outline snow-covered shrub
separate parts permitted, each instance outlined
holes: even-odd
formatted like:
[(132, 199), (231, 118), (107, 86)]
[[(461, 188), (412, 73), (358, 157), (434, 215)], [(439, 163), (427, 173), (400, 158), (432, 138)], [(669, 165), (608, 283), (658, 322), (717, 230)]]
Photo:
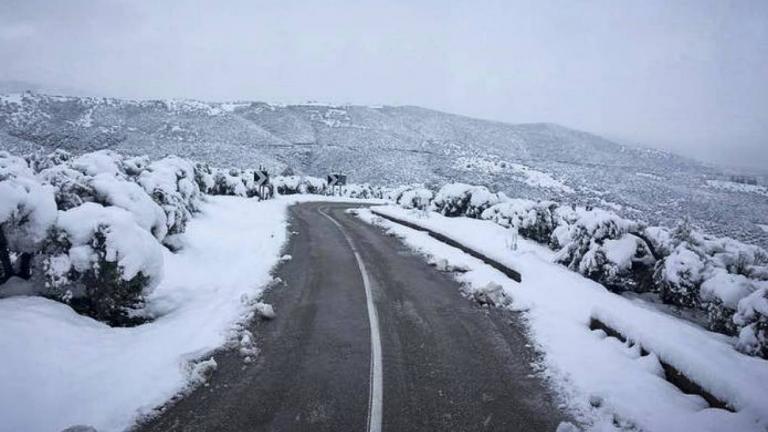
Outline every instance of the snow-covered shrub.
[(71, 304), (78, 311), (114, 325), (130, 324), (143, 304), (144, 297), (156, 286), (162, 276), (163, 262), (162, 248), (154, 237), (136, 223), (133, 215), (125, 210), (112, 206), (107, 207), (94, 203), (87, 203), (69, 210), (59, 212), (59, 217), (46, 242), (43, 254), (43, 269), (48, 295)]
[(395, 187), (386, 189), (383, 193), (383, 198), (394, 203), (398, 203), (401, 197), (404, 192), (411, 189), (424, 187), (421, 185), (402, 185)]
[(168, 231), (166, 214), (160, 206), (138, 184), (105, 173), (94, 176), (89, 182), (94, 192), (94, 201), (104, 205), (109, 205), (121, 208), (131, 213), (138, 225), (148, 231), (160, 241), (164, 239)]
[(493, 221), (498, 224), (507, 227), (515, 228), (519, 234), (526, 238), (545, 244), (549, 242), (557, 223), (554, 211), (558, 207), (557, 203), (550, 201), (534, 201), (522, 199), (508, 199), (490, 207), (481, 214), (482, 219)]
[(41, 151), (35, 152), (25, 157), (29, 165), (36, 173), (49, 168), (63, 164), (69, 161), (73, 158), (72, 154), (62, 149), (57, 149), (50, 153), (45, 153)]
[(296, 194), (300, 193), (301, 177), (293, 175), (289, 176), (280, 176), (274, 177), (271, 181), (277, 193), (281, 195), (289, 195)]
[(198, 185), (195, 180), (195, 174), (194, 165), (189, 161), (173, 156), (169, 156), (163, 159), (152, 162), (139, 176), (137, 181), (142, 187), (163, 210), (166, 214), (167, 235), (178, 234), (184, 232), (192, 213), (198, 209), (202, 195)]
[(369, 184), (364, 183), (362, 184), (350, 184), (346, 186), (342, 189), (342, 195), (349, 198), (358, 199), (363, 199), (378, 198), (382, 194)]
[(216, 184), (215, 182), (214, 171), (208, 164), (200, 163), (196, 163), (194, 166), (194, 178), (199, 190), (204, 194), (212, 194)]
[(492, 193), (486, 188), (482, 186), (476, 186), (460, 183), (452, 183), (444, 186), (437, 192), (431, 204), (431, 209), (444, 215), (449, 217), (462, 216), (477, 218), (488, 208), (499, 202), (498, 195)]
[(328, 186), (326, 181), (321, 178), (309, 176), (305, 176), (303, 179), (301, 189), (301, 193), (310, 194), (326, 194)]
[(706, 254), (711, 257), (714, 265), (725, 269), (731, 273), (742, 275), (755, 279), (768, 279), (768, 252), (764, 249), (758, 246), (745, 244), (736, 240), (727, 237), (717, 238), (712, 238), (706, 235), (698, 234), (701, 238), (700, 242)]
[(587, 209), (579, 208), (574, 210), (578, 217), (568, 227), (567, 235), (560, 231), (558, 242), (567, 242), (558, 253), (556, 261), (561, 263), (591, 279), (599, 282), (616, 291), (630, 290), (635, 291), (645, 291), (650, 289), (652, 271), (655, 260), (646, 241), (634, 233), (641, 232), (642, 224), (622, 218), (611, 212), (599, 209)]
[(277, 176), (271, 179), (271, 183), (277, 193), (281, 195), (302, 194), (325, 194), (327, 190), (327, 183), (322, 179), (315, 177), (290, 175), (292, 176)]
[(672, 231), (665, 227), (653, 226), (648, 226), (643, 229), (641, 233), (642, 236), (653, 249), (654, 253), (657, 258), (663, 257), (669, 255), (674, 247), (672, 236)]
[(65, 164), (59, 164), (44, 169), (36, 176), (43, 182), (49, 184), (54, 187), (54, 191), (56, 204), (59, 210), (67, 210), (78, 206), (84, 203), (95, 199), (95, 192), (90, 182), (90, 177), (77, 170), (71, 168)]
[(759, 356), (768, 360), (768, 283), (762, 283), (760, 288), (739, 301), (737, 311), (733, 320), (740, 328), (737, 348), (741, 351), (751, 355)]
[(5, 152), (0, 152), (0, 260), (1, 264), (0, 275), (0, 283), (15, 275), (25, 278), (30, 278), (30, 268), (33, 255), (38, 250), (45, 238), (48, 230), (56, 219), (56, 204), (52, 187), (38, 182), (24, 159), (12, 156)]
[(70, 167), (88, 176), (94, 176), (98, 174), (107, 173), (116, 176), (120, 176), (125, 175), (122, 156), (115, 152), (110, 150), (100, 150), (94, 152), (83, 154), (73, 159), (68, 163)]
[(696, 249), (685, 243), (681, 243), (676, 246), (670, 254), (657, 263), (654, 278), (655, 284), (662, 300), (666, 303), (684, 307), (696, 307), (700, 305), (699, 291), (704, 279), (704, 274), (707, 267), (706, 260)]
[(692, 227), (688, 221), (683, 221), (672, 231), (670, 244), (672, 248), (670, 253), (658, 262), (655, 277), (656, 285), (664, 302), (687, 307), (702, 306), (707, 310), (710, 317), (710, 327), (719, 331), (733, 332), (733, 328), (728, 317), (732, 316), (739, 301), (754, 290), (753, 282), (768, 279), (768, 255), (765, 250), (756, 246), (747, 245), (729, 238), (717, 238), (703, 234)]
[(132, 178), (136, 178), (145, 170), (149, 167), (150, 162), (149, 157), (145, 155), (146, 156), (136, 156), (124, 158), (121, 162), (122, 171), (128, 176)]
[(409, 209), (425, 210), (429, 206), (434, 195), (432, 191), (423, 187), (413, 187), (400, 191), (395, 199), (396, 203), (404, 208)]
[(699, 290), (701, 303), (707, 314), (707, 322), (710, 330), (731, 335), (737, 334), (738, 328), (733, 319), (738, 307), (739, 302), (753, 292), (756, 288), (752, 281), (743, 275), (731, 273), (722, 268), (716, 268), (711, 271), (712, 275), (702, 282)]
[(214, 181), (213, 195), (220, 195), (239, 196), (243, 197), (247, 196), (247, 189), (242, 177), (239, 169), (230, 169), (228, 170), (220, 169), (215, 172)]

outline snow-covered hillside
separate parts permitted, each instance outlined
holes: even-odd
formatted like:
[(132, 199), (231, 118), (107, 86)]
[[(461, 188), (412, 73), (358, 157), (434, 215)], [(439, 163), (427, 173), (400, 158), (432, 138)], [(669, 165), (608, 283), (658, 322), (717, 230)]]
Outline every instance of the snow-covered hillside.
[(344, 171), (352, 181), (394, 185), (421, 182), (461, 181), (484, 185), (516, 197), (562, 199), (580, 204), (612, 207), (624, 215), (670, 225), (685, 214), (714, 234), (730, 236), (768, 246), (768, 235), (758, 224), (768, 224), (768, 196), (714, 187), (708, 181), (726, 179), (726, 172), (665, 152), (617, 144), (597, 136), (552, 124), (507, 124), (464, 117), (416, 107), (380, 107), (319, 105), (276, 105), (259, 102), (210, 103), (195, 101), (137, 101), (102, 98), (49, 96), (33, 93), (0, 96), (0, 148), (20, 154), (39, 148), (63, 148), (76, 153), (108, 148), (127, 154), (147, 154), (154, 158), (175, 154), (220, 165), (251, 168), (261, 164), (276, 173), (290, 166), (295, 172), (322, 177), (331, 170)]

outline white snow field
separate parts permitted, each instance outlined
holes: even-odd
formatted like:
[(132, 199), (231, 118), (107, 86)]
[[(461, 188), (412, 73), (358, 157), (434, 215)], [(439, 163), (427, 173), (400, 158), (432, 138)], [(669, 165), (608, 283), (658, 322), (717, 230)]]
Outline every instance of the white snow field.
[[(633, 301), (610, 292), (602, 286), (553, 262), (554, 252), (529, 240), (516, 239), (517, 250), (510, 250), (510, 231), (492, 222), (462, 217), (448, 218), (436, 213), (387, 206), (375, 207), (376, 211), (416, 224), (447, 236), (522, 273), (522, 283), (516, 283), (488, 265), (421, 232), (388, 221), (367, 210), (359, 210), (358, 215), (365, 220), (380, 225), (434, 262), (439, 269), (469, 269), (455, 275), (465, 286), (468, 295), (493, 299), (495, 304), (507, 304), (512, 310), (521, 312), (536, 348), (542, 353), (541, 370), (562, 396), (563, 400), (579, 421), (596, 431), (637, 428), (648, 431), (765, 431), (768, 424), (768, 361), (738, 353), (733, 346), (736, 339), (707, 331), (690, 323), (656, 311), (640, 301)], [(734, 407), (736, 412), (712, 408), (699, 396), (685, 394), (665, 380), (659, 358), (684, 373), (716, 397)], [(592, 316), (598, 317), (652, 353), (642, 357), (639, 346), (609, 337), (601, 330), (591, 331), (588, 324)]]
[(215, 367), (215, 361), (202, 361), (210, 358), (212, 352), (237, 336), (238, 324), (249, 318), (253, 309), (263, 306), (255, 301), (271, 280), (270, 269), (280, 260), (280, 251), (287, 238), (287, 208), (292, 202), (325, 199), (329, 197), (294, 195), (273, 200), (261, 201), (237, 197), (211, 196), (180, 238), (183, 249), (175, 254), (164, 249), (165, 275), (148, 299), (148, 308), (160, 317), (149, 323), (130, 328), (115, 328), (74, 312), (68, 305), (38, 297), (19, 296), (0, 299), (0, 432), (60, 431), (74, 425), (90, 425), (102, 432), (121, 431), (201, 378), (202, 368)]

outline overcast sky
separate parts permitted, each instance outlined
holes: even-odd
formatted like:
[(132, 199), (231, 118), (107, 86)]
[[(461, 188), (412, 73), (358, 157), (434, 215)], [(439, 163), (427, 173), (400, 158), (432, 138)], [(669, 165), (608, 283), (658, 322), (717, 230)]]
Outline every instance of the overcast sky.
[(91, 94), (136, 98), (193, 98), (207, 100), (261, 100), (277, 102), (325, 101), (334, 103), (416, 105), (507, 122), (555, 122), (621, 140), (655, 146), (727, 164), (768, 167), (768, 1), (692, 0), (499, 2), (434, 0), (426, 1), (170, 1), (0, 0), (0, 80), (20, 80), (82, 90)]

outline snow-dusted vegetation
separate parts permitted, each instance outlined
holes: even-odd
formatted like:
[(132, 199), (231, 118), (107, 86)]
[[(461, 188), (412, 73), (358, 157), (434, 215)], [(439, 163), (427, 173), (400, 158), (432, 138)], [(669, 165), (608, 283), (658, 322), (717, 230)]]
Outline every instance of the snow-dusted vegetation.
[(151, 162), (146, 158), (125, 158), (111, 151), (100, 151), (74, 157), (61, 150), (47, 155), (33, 154), (26, 159), (5, 153), (0, 154), (0, 186), (5, 192), (0, 200), (3, 209), (2, 282), (13, 278), (28, 280), (31, 292), (67, 303), (80, 312), (114, 325), (128, 325), (149, 317), (143, 306), (143, 300), (159, 282), (163, 273), (162, 242), (171, 236), (183, 233), (193, 213), (199, 209), (202, 193), (195, 181), (195, 166), (190, 162), (173, 156)]
[[(484, 305), (499, 305), (521, 314), (530, 332), (532, 343), (541, 354), (542, 373), (565, 399), (564, 403), (587, 431), (651, 430), (656, 431), (762, 431), (768, 423), (768, 401), (763, 394), (768, 381), (768, 368), (764, 359), (743, 354), (733, 347), (749, 353), (743, 343), (754, 350), (766, 336), (765, 312), (767, 303), (764, 289), (756, 291), (744, 300), (735, 321), (750, 322), (741, 338), (724, 337), (670, 314), (637, 296), (622, 296), (556, 262), (558, 251), (523, 237), (512, 251), (506, 241), (510, 228), (492, 221), (458, 217), (446, 217), (431, 211), (428, 215), (392, 205), (358, 211), (359, 217), (384, 228), (423, 255), (441, 271), (452, 272), (467, 296)], [(379, 217), (376, 213), (391, 216), (440, 234), (520, 272), (523, 279), (518, 283), (484, 262), (425, 233)], [(717, 409), (703, 398), (667, 381), (680, 372), (725, 404), (730, 409)], [(625, 337), (625, 342), (601, 329), (592, 329), (589, 322), (598, 318)], [(596, 225), (606, 232), (605, 217)], [(666, 370), (669, 365), (679, 372)]]
[[(163, 248), (177, 249), (176, 236), (182, 234), (207, 195), (222, 195), (263, 198), (278, 194), (322, 194), (328, 191), (325, 181), (319, 178), (291, 176), (274, 178), (272, 184), (261, 192), (254, 182), (254, 170), (236, 168), (222, 169), (172, 156), (152, 161), (145, 157), (125, 157), (108, 149), (76, 156), (60, 150), (48, 154), (37, 152), (24, 158), (4, 152), (0, 153), (0, 256), (2, 263), (0, 283), (15, 278), (30, 283), (14, 283), (16, 294), (22, 293), (37, 294), (69, 304), (77, 311), (113, 325), (132, 325), (152, 317), (144, 307), (144, 301), (163, 276)], [(381, 198), (383, 189), (366, 184), (351, 184), (341, 188), (341, 194), (351, 198)], [(4, 289), (0, 285), (0, 295), (7, 295)]]
[(127, 155), (150, 155), (154, 160), (172, 154), (223, 167), (251, 168), (262, 164), (275, 174), (287, 168), (320, 178), (337, 170), (358, 181), (395, 187), (403, 184), (460, 182), (483, 186), (520, 198), (566, 200), (583, 206), (612, 204), (618, 215), (634, 219), (640, 217), (653, 225), (673, 225), (681, 213), (689, 215), (694, 223), (719, 236), (725, 235), (750, 243), (768, 246), (768, 233), (756, 224), (768, 224), (763, 215), (768, 214), (764, 179), (758, 187), (716, 180), (730, 178), (723, 170), (665, 152), (619, 144), (594, 135), (552, 124), (507, 124), (470, 118), (414, 107), (375, 107), (313, 104), (285, 105), (241, 101), (225, 103), (184, 100), (158, 100), (148, 101), (82, 97), (64, 97), (30, 93), (0, 96), (0, 149), (19, 154), (41, 149), (65, 148), (76, 155), (97, 148), (110, 148)]
[[(690, 312), (701, 317), (708, 329), (738, 338), (737, 348), (748, 354), (767, 356), (765, 290), (768, 285), (768, 253), (765, 249), (729, 238), (708, 235), (696, 228), (686, 219), (673, 228), (650, 226), (643, 222), (624, 218), (604, 209), (560, 204), (554, 201), (538, 201), (510, 198), (500, 193), (493, 193), (484, 187), (458, 183), (445, 185), (435, 192), (421, 188), (404, 188), (393, 199), (403, 208), (427, 208), (449, 217), (462, 216), (492, 221), (527, 239), (533, 240), (555, 251), (554, 260), (616, 292), (652, 293), (659, 301), (685, 313)], [(420, 197), (416, 205), (414, 196)]]
[[(270, 306), (256, 302), (260, 293), (270, 281), (269, 270), (279, 261), (281, 248), (286, 239), (286, 208), (297, 199), (263, 200), (275, 193), (273, 188), (258, 190), (252, 169), (218, 168), (173, 156), (152, 160), (147, 157), (127, 157), (107, 149), (76, 156), (60, 150), (50, 153), (37, 152), (21, 157), (0, 151), (0, 349), (4, 354), (0, 367), (0, 416), (3, 420), (2, 430), (60, 430), (83, 421), (102, 430), (123, 430), (186, 387), (203, 379), (200, 370), (217, 366), (209, 354), (229, 341), (247, 339), (248, 333), (236, 334), (254, 314), (273, 314)], [(381, 197), (385, 190), (368, 185), (349, 184), (340, 191), (345, 197)], [(322, 179), (303, 180), (300, 193), (325, 193), (327, 189)], [(273, 183), (281, 188), (291, 180), (279, 177)], [(256, 355), (257, 347), (248, 346), (249, 355)], [(52, 370), (67, 370), (65, 374), (50, 375)]]

